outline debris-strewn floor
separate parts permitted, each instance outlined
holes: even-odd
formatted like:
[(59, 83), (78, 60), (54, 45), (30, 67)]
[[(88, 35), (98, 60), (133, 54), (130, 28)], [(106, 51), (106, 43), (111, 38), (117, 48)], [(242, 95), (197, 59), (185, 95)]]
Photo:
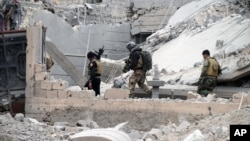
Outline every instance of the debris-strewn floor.
[[(173, 141), (184, 140), (188, 136), (190, 136), (189, 138), (194, 139), (191, 135), (197, 134), (195, 135), (202, 140), (213, 140), (222, 141), (229, 140), (229, 125), (234, 124), (250, 124), (250, 108), (245, 108), (238, 111), (235, 111), (215, 116), (210, 116), (205, 118), (201, 120), (197, 120), (190, 123), (184, 118), (180, 116), (177, 123), (169, 123), (165, 125), (162, 125), (149, 131), (149, 132), (135, 130), (124, 127), (123, 130), (125, 132), (130, 136), (133, 141), (143, 141), (143, 139), (147, 141)], [(23, 114), (17, 114), (15, 118), (12, 118), (10, 114), (0, 115), (0, 141), (28, 141), (39, 140), (43, 141), (46, 140), (50, 141), (61, 140), (68, 140), (70, 136), (85, 130), (88, 130), (96, 128), (101, 128), (94, 121), (88, 120), (80, 120), (73, 126), (66, 122), (55, 122), (53, 126), (51, 126), (45, 123), (38, 122), (37, 120), (29, 118), (24, 118)]]

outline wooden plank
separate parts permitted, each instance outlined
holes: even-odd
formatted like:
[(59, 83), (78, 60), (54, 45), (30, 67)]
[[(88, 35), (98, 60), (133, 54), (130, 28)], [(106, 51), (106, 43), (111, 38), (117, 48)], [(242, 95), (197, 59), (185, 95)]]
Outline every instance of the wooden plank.
[(76, 84), (83, 88), (85, 83), (86, 83), (87, 79), (82, 74), (72, 63), (56, 46), (50, 41), (47, 40), (46, 43), (47, 50), (50, 55), (65, 72), (74, 80)]

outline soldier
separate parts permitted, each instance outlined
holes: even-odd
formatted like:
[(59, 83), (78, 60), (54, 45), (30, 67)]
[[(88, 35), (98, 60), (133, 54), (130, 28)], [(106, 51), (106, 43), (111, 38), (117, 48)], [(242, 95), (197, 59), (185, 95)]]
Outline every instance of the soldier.
[(98, 50), (100, 51), (98, 52), (91, 52), (93, 51), (88, 52), (87, 57), (89, 60), (88, 70), (88, 74), (90, 77), (86, 84), (85, 83), (85, 87), (86, 87), (90, 90), (92, 90), (92, 88), (95, 92), (96, 96), (99, 95), (100, 95), (100, 89), (101, 79), (102, 65), (100, 61), (101, 55), (103, 54), (104, 50), (103, 48)]
[(144, 84), (146, 79), (146, 73), (143, 69), (143, 66), (145, 62), (143, 62), (142, 53), (141, 55), (142, 49), (138, 47), (135, 46), (137, 45), (133, 42), (129, 42), (126, 47), (129, 50), (130, 54), (129, 59), (125, 61), (126, 64), (123, 70), (124, 74), (125, 73), (130, 70), (132, 70), (134, 71), (132, 75), (129, 79), (129, 81), (130, 97), (132, 98), (134, 97), (134, 93), (135, 85), (138, 84), (140, 88), (144, 91), (149, 94), (151, 94), (151, 92), (146, 84)]
[(202, 71), (200, 77), (199, 84), (197, 92), (198, 93), (202, 95), (206, 96), (213, 91), (216, 86), (217, 77), (221, 74), (221, 69), (219, 64), (216, 59), (215, 59), (211, 57), (210, 58), (210, 54), (209, 50), (204, 50), (202, 53), (204, 60)]

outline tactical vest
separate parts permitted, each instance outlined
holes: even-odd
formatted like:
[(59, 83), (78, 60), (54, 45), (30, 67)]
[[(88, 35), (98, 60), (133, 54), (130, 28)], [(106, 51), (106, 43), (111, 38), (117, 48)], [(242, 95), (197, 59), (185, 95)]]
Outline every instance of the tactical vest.
[[(96, 71), (95, 75), (96, 73), (96, 76), (101, 76), (102, 71), (103, 67), (102, 63), (101, 62), (101, 61), (94, 59), (90, 62), (90, 64), (94, 62), (96, 62), (97, 66)], [(88, 74), (90, 74), (90, 70), (89, 68)], [(90, 69), (90, 66), (89, 67)]]
[(208, 58), (209, 64), (208, 69), (206, 75), (208, 76), (212, 76), (217, 77), (218, 75), (219, 65), (217, 61), (213, 58)]

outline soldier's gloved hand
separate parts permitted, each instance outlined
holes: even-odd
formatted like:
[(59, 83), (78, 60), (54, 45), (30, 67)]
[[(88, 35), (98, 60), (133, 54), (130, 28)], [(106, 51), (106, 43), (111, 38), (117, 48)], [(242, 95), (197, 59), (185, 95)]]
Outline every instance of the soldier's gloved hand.
[(125, 66), (123, 69), (123, 73), (127, 73), (129, 71), (127, 67)]
[(99, 49), (99, 55), (102, 55), (104, 52), (104, 47), (103, 47)]

